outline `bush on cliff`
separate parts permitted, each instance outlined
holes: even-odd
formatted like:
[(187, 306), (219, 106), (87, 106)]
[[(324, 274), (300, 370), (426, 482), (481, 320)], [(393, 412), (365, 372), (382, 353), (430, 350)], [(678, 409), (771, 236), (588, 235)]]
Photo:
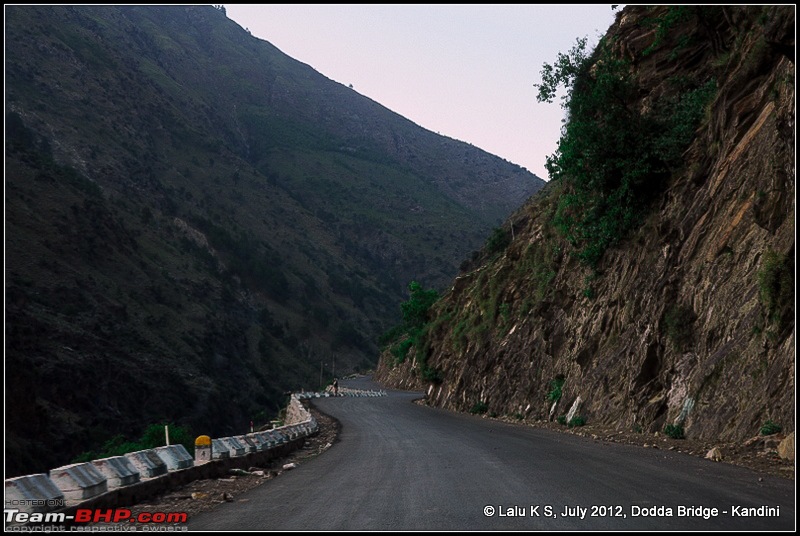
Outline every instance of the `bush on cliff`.
[(568, 98), (564, 105), (568, 117), (556, 152), (547, 159), (546, 166), (552, 180), (565, 184), (553, 220), (554, 225), (576, 249), (578, 257), (588, 266), (596, 268), (606, 249), (616, 244), (638, 225), (656, 196), (662, 192), (671, 173), (682, 165), (681, 155), (693, 138), (706, 106), (715, 93), (716, 85), (713, 80), (702, 82), (685, 81), (669, 95), (660, 98), (644, 112), (634, 105), (640, 97), (640, 89), (629, 60), (616, 57), (608, 45), (603, 42), (593, 54), (587, 54), (585, 38), (579, 40), (567, 54), (560, 53), (554, 65), (545, 64), (541, 73), (542, 79), (537, 100), (551, 103), (559, 86), (567, 88)]

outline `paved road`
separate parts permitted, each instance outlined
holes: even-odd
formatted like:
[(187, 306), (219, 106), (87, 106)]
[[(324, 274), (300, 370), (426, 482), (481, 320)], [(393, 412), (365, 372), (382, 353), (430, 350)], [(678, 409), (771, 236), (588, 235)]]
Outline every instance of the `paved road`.
[[(323, 455), (240, 497), (245, 500), (224, 504), (189, 521), (189, 530), (680, 530), (792, 530), (795, 526), (794, 481), (764, 477), (745, 469), (668, 451), (602, 443), (581, 437), (493, 421), (412, 404), (415, 394), (390, 390), (388, 397), (320, 399), (317, 408), (341, 420), (340, 440)], [(734, 507), (779, 507), (779, 515), (771, 517), (734, 517)], [(708, 510), (696, 512), (699, 516), (679, 516), (678, 506), (718, 509), (716, 517)], [(375, 387), (365, 379), (341, 383), (350, 387)]]

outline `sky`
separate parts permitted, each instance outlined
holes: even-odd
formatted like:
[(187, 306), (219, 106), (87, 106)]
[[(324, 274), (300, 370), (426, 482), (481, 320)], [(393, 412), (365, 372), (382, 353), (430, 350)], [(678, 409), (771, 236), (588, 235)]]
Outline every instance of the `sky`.
[(469, 143), (527, 169), (547, 181), (545, 158), (556, 150), (564, 115), (560, 99), (551, 104), (537, 103), (536, 97), (542, 64), (554, 62), (559, 52), (567, 52), (579, 37), (587, 37), (593, 47), (615, 19), (611, 5), (558, 6), (547, 5), (225, 5), (227, 16), (257, 37), (268, 41), (285, 53), (310, 66), (327, 77), (348, 86), (427, 129)]

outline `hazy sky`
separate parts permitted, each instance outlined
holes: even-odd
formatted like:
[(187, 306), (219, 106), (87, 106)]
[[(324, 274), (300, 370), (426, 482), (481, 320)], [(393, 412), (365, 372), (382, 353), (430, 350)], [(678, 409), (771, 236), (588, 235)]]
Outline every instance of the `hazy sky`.
[(610, 5), (563, 6), (528, 5), (226, 5), (227, 16), (259, 38), (265, 39), (293, 58), (307, 64), (329, 78), (346, 85), (352, 84), (355, 90), (428, 129), (474, 145), (524, 167), (547, 180), (544, 159), (556, 149), (563, 113), (559, 103), (537, 104), (535, 88), (543, 62), (552, 63), (559, 51), (567, 51), (578, 37), (588, 37), (592, 47), (615, 19)]

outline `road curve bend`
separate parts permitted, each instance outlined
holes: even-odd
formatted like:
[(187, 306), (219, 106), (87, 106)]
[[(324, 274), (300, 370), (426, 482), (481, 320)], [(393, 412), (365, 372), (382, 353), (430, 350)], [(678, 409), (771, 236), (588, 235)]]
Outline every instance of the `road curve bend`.
[[(342, 427), (338, 442), (324, 454), (226, 504), (189, 520), (189, 530), (674, 530), (791, 530), (795, 528), (794, 481), (762, 476), (750, 470), (669, 451), (603, 443), (578, 436), (500, 422), (413, 404), (420, 394), (389, 390), (386, 397), (362, 398), (344, 397), (314, 400), (317, 408), (341, 421)], [(367, 378), (341, 383), (352, 388), (377, 388)]]

